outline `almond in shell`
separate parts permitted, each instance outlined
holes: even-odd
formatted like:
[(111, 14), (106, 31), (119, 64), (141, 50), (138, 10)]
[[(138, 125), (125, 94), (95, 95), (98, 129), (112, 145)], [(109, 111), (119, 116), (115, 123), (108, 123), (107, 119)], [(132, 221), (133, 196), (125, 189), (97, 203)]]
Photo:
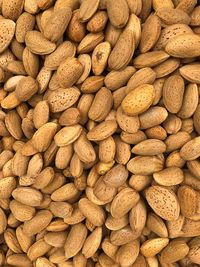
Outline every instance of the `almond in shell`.
[(25, 36), (27, 32), (33, 30), (35, 23), (35, 17), (29, 13), (27, 12), (25, 12), (21, 14), (16, 23), (16, 31), (15, 36), (16, 34), (16, 40), (20, 43), (24, 43), (25, 41)]
[(47, 123), (40, 127), (35, 133), (32, 138), (32, 144), (34, 148), (38, 150), (38, 152), (42, 152), (46, 151), (46, 150), (49, 146), (50, 145), (53, 138), (57, 130), (57, 124), (50, 122), (51, 123)]
[(109, 42), (103, 42), (99, 44), (95, 47), (95, 48), (92, 55), (92, 69), (94, 74), (97, 75), (101, 75), (106, 67), (107, 65), (108, 58), (110, 54), (111, 50), (111, 47)]
[(109, 19), (112, 25), (118, 28), (121, 28), (125, 26), (128, 20), (129, 16), (129, 8), (127, 2), (124, 0), (110, 0), (108, 1), (107, 2), (107, 10)]
[(10, 44), (14, 36), (15, 30), (15, 24), (12, 20), (8, 19), (1, 19), (0, 22), (0, 33), (1, 37), (0, 48), (0, 53), (2, 53)]
[(100, 141), (105, 139), (112, 135), (116, 130), (117, 128), (117, 124), (115, 120), (108, 120), (103, 122), (102, 122), (88, 132), (87, 136), (89, 140), (94, 141)]
[(45, 58), (44, 66), (52, 70), (56, 70), (63, 60), (67, 58), (68, 57), (73, 57), (75, 54), (75, 50), (76, 50), (74, 45), (69, 41), (66, 41), (64, 42), (58, 46), (56, 50)]
[(43, 55), (49, 54), (53, 52), (56, 48), (56, 45), (45, 38), (43, 34), (41, 32), (37, 31), (28, 31), (25, 37), (25, 41), (26, 45), (30, 51), (34, 53), (34, 54)]
[(155, 185), (157, 186), (152, 186), (147, 189), (146, 192), (146, 198), (148, 203), (155, 212), (158, 215), (162, 218), (168, 221), (175, 220), (179, 217), (180, 211), (180, 206), (177, 197), (173, 191), (169, 189), (159, 186)]
[(80, 136), (82, 131), (82, 127), (78, 124), (77, 125), (71, 126), (67, 126), (63, 128), (55, 135), (54, 139), (56, 144), (60, 147), (68, 145), (72, 143), (77, 140), (79, 136)]
[(200, 68), (200, 64), (195, 64), (191, 65), (190, 64), (186, 65), (180, 68), (180, 73), (184, 79), (185, 78), (188, 81), (192, 83), (194, 83), (199, 84), (200, 82), (199, 72)]
[(131, 210), (131, 208), (135, 206), (139, 200), (140, 197), (138, 193), (133, 189), (129, 188), (124, 188), (126, 189), (122, 189), (114, 198), (111, 204), (111, 215), (115, 218), (119, 218), (123, 216)]
[(100, 1), (101, 0), (93, 0), (95, 1), (90, 0), (86, 0), (82, 2), (80, 8), (79, 14), (79, 18), (82, 23), (87, 21), (94, 15), (98, 8)]
[(122, 102), (122, 108), (125, 113), (126, 114), (130, 116), (134, 116), (144, 112), (145, 111), (150, 107), (154, 99), (155, 93), (154, 87), (152, 85), (144, 84), (140, 86), (139, 86), (127, 94), (127, 95)]
[(76, 83), (81, 76), (83, 72), (83, 67), (79, 60), (74, 57), (69, 57), (60, 64), (57, 71), (57, 76), (60, 86), (65, 88), (70, 87)]
[(147, 67), (139, 70), (135, 73), (133, 75), (128, 82), (127, 86), (126, 87), (126, 93), (128, 93), (137, 87), (143, 84), (153, 84), (156, 78), (156, 74), (151, 68)]
[[(200, 50), (199, 46), (200, 42), (200, 37), (196, 34), (190, 33), (185, 34), (179, 35), (171, 39), (167, 44), (165, 48), (165, 51), (170, 55), (174, 57), (183, 58), (190, 58), (195, 57), (200, 55)], [(191, 48), (191, 47), (193, 47), (192, 51)]]
[[(159, 156), (137, 156), (130, 160), (127, 164), (127, 169), (131, 172), (135, 174), (144, 175), (150, 175), (154, 173), (155, 172), (161, 171), (163, 168), (164, 160), (162, 156), (161, 155)], [(148, 166), (146, 163), (148, 160)]]
[(107, 88), (113, 91), (114, 90), (121, 88), (121, 87), (126, 85), (126, 84), (135, 72), (135, 68), (131, 66), (127, 66), (127, 67), (120, 71), (111, 71), (111, 72), (107, 74), (104, 81)]
[(58, 41), (59, 39), (64, 33), (67, 27), (72, 15), (72, 12), (70, 8), (63, 8), (56, 11), (54, 11), (47, 21), (44, 28), (44, 36), (51, 41), (54, 42)]
[(87, 229), (85, 225), (80, 223), (77, 224), (72, 226), (67, 238), (64, 249), (65, 249), (65, 257), (68, 259), (76, 255), (82, 248), (87, 236)]
[(165, 105), (166, 108), (172, 113), (177, 113), (181, 108), (183, 102), (184, 92), (185, 88), (184, 81), (180, 75), (173, 75), (166, 79), (163, 88), (163, 101)]
[(63, 111), (69, 108), (76, 103), (80, 95), (80, 91), (75, 87), (71, 87), (69, 88), (63, 89), (59, 89), (51, 92), (47, 98), (47, 99), (50, 109), (51, 112), (55, 113)]
[(153, 257), (159, 253), (164, 248), (168, 245), (169, 241), (169, 239), (167, 238), (153, 238), (148, 240), (143, 243), (140, 249), (142, 254), (146, 257)]
[(6, 1), (4, 0), (2, 3), (2, 13), (4, 17), (12, 20), (15, 21), (17, 20), (22, 12), (23, 8), (24, 2), (23, 0), (19, 0), (15, 1), (11, 0)]
[(105, 87), (102, 87), (96, 94), (92, 104), (89, 110), (88, 114), (89, 118), (95, 121), (103, 121), (106, 117), (110, 111), (113, 103), (111, 91)]
[(145, 53), (149, 51), (156, 43), (157, 42), (161, 32), (161, 23), (159, 17), (155, 15), (150, 15), (149, 17), (144, 24), (142, 31), (141, 39), (140, 44), (140, 49), (141, 53)]

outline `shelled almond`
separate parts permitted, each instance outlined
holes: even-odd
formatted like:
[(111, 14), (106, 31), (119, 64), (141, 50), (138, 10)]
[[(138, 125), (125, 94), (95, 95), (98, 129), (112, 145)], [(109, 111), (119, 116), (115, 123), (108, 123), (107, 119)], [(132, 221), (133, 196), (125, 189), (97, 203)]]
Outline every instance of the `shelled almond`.
[(0, 0), (0, 266), (5, 267), (188, 267), (200, 266), (200, 107), (200, 8), (195, 0)]

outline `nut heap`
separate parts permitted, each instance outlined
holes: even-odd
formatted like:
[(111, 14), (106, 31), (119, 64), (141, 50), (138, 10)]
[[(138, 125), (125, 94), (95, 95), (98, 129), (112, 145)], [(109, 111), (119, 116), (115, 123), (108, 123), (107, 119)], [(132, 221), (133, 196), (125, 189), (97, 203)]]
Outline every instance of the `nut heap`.
[(200, 266), (200, 82), (200, 8), (194, 0), (0, 0), (0, 137), (0, 266), (12, 267), (191, 267)]

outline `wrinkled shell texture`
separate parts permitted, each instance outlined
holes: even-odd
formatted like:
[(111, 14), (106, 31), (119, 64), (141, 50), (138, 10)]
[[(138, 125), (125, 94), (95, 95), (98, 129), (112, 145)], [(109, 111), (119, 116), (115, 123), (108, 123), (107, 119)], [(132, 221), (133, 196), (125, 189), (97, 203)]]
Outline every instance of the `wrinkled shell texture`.
[(200, 68), (200, 8), (196, 0), (0, 0), (0, 266), (5, 267), (200, 267)]

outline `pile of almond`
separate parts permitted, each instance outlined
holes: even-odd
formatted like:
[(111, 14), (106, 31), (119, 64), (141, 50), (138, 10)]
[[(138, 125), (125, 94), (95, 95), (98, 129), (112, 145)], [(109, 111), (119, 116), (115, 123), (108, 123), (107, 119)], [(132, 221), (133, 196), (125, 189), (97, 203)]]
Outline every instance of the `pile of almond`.
[(0, 0), (0, 266), (5, 267), (200, 267), (200, 62), (200, 7), (195, 0)]

